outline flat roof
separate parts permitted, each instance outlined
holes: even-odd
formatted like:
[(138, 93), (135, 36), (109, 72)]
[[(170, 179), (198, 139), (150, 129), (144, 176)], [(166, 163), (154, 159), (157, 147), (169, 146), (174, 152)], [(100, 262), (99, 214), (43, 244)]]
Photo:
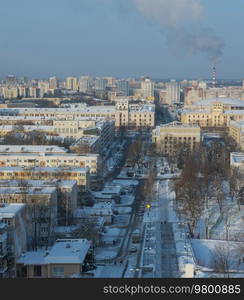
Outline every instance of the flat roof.
[(35, 168), (29, 167), (0, 167), (0, 172), (3, 171), (7, 171), (11, 172), (18, 171), (28, 171), (28, 170), (32, 172), (77, 172), (84, 173), (88, 172), (89, 168), (72, 168), (66, 167), (68, 168), (56, 167), (57, 168), (49, 167), (33, 167)]
[(46, 187), (36, 187), (14, 186), (10, 186), (6, 187), (0, 186), (0, 195), (3, 194), (7, 195), (10, 194), (23, 194), (23, 191), (25, 194), (32, 195), (36, 195), (45, 194), (49, 195), (55, 192), (56, 192), (56, 187), (44, 186)]
[(19, 211), (25, 207), (25, 204), (21, 203), (0, 203), (0, 218), (7, 218), (15, 216)]
[(244, 106), (244, 102), (243, 100), (235, 99), (224, 97), (221, 97), (217, 98), (211, 98), (195, 102), (191, 105), (196, 106), (200, 106), (211, 105), (215, 103), (220, 103), (228, 105), (237, 106)]
[(3, 153), (36, 153), (40, 152), (45, 153), (67, 153), (68, 150), (63, 147), (61, 147), (54, 145), (0, 145), (0, 154)]

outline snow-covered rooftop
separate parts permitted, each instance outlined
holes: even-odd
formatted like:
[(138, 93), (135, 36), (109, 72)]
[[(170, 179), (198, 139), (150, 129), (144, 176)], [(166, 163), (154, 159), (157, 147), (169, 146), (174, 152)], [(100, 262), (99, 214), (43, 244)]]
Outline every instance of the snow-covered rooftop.
[(47, 145), (49, 146), (43, 145), (0, 145), (0, 153), (43, 153), (66, 153), (67, 151), (68, 150), (63, 147), (61, 147), (53, 145)]
[(23, 194), (23, 192), (29, 195), (49, 195), (55, 192), (57, 188), (53, 187), (20, 187), (16, 186), (14, 187), (12, 186), (8, 187), (4, 187), (0, 186), (0, 195), (6, 195), (19, 194)]
[(48, 255), (45, 259), (45, 262), (51, 264), (82, 264), (84, 261), (91, 244), (88, 240), (84, 239), (61, 239), (56, 241), (54, 245), (51, 249)]
[(243, 164), (244, 167), (244, 153), (242, 152), (232, 152), (231, 155), (231, 165), (239, 164)]
[(207, 106), (211, 105), (215, 103), (221, 103), (225, 105), (238, 106), (243, 106), (244, 108), (244, 101), (242, 100), (235, 99), (223, 97), (218, 97), (220, 98), (212, 98), (195, 102), (191, 105), (196, 106)]
[(91, 244), (88, 240), (84, 239), (61, 239), (56, 241), (52, 248), (48, 251), (43, 251), (27, 252), (23, 254), (17, 261), (18, 264), (31, 265), (59, 264), (81, 264), (83, 263)]
[(21, 203), (0, 203), (0, 218), (9, 218), (13, 217), (22, 210), (25, 206), (25, 204)]

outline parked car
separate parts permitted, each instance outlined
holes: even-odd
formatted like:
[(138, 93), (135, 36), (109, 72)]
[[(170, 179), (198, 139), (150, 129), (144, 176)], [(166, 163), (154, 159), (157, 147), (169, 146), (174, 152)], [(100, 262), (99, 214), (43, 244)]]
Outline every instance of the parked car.
[(132, 253), (133, 253), (137, 252), (137, 248), (138, 247), (135, 246), (131, 247), (129, 251)]

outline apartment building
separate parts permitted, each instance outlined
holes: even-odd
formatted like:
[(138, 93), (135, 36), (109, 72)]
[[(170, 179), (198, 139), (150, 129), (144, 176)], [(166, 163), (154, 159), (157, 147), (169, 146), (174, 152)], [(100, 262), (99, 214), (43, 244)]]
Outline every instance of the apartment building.
[(243, 172), (244, 172), (244, 152), (232, 152), (230, 155), (230, 165), (232, 169), (236, 168), (237, 169)]
[[(12, 188), (16, 188), (20, 187), (23, 194), (28, 192), (30, 188), (36, 188), (41, 189), (40, 188), (49, 187), (57, 189), (57, 212), (58, 224), (69, 225), (73, 218), (77, 207), (78, 197), (78, 189), (77, 182), (73, 180), (74, 181), (68, 180), (62, 180), (54, 179), (49, 181), (39, 180), (0, 180), (0, 187), (6, 188), (10, 187)], [(34, 200), (34, 198), (31, 199)]]
[[(37, 118), (48, 119), (52, 118), (53, 120), (60, 121), (64, 120), (68, 121), (72, 121), (77, 120), (81, 118), (92, 118), (110, 120), (114, 120), (116, 127), (126, 126), (147, 127), (154, 127), (155, 121), (155, 105), (146, 103), (139, 102), (136, 104), (129, 103), (129, 100), (118, 100), (116, 106), (91, 106), (75, 108), (72, 107), (68, 108), (10, 108), (4, 108), (0, 109), (0, 116), (13, 116), (23, 116), (23, 120), (26, 118)], [(70, 123), (65, 125), (65, 133), (71, 133), (76, 134), (75, 129), (77, 129), (77, 124)], [(59, 125), (60, 130), (63, 129), (61, 123), (56, 122), (55, 125)], [(69, 132), (67, 128), (73, 128), (73, 132)], [(55, 130), (58, 131), (58, 127), (53, 126), (57, 129)]]
[(28, 208), (28, 212), (32, 220), (33, 225), (34, 223), (34, 229), (32, 226), (31, 240), (35, 240), (36, 244), (45, 246), (52, 242), (55, 238), (54, 233), (54, 229), (57, 224), (58, 217), (57, 208), (57, 191), (55, 187), (30, 187), (23, 185), (22, 187), (21, 185), (17, 187), (10, 186), (8, 187), (0, 187), (0, 203), (23, 203), (27, 204)]
[(91, 244), (88, 240), (84, 239), (58, 239), (49, 251), (44, 251), (42, 250), (34, 252), (27, 252), (22, 255), (17, 261), (17, 278), (64, 278), (79, 277), (85, 269), (86, 262), (89, 262), (89, 252)]
[[(51, 135), (55, 134), (55, 132), (53, 128), (53, 126), (35, 125), (23, 125), (21, 128), (21, 132), (22, 130), (25, 132), (40, 131)], [(20, 129), (14, 125), (1, 125), (0, 128), (0, 136), (4, 136), (13, 131), (18, 130)]]
[(244, 121), (230, 121), (229, 132), (229, 136), (233, 138), (233, 139), (236, 143), (238, 147), (241, 151), (244, 151)]
[(166, 155), (176, 155), (177, 151), (180, 146), (185, 146), (190, 148), (188, 149), (193, 149), (197, 147), (201, 140), (201, 131), (199, 126), (194, 125), (183, 124), (179, 122), (171, 122), (173, 123), (163, 124), (158, 126), (153, 130), (152, 135), (152, 140), (156, 145), (157, 149)]
[(21, 153), (19, 154), (9, 153), (1, 154), (0, 155), (0, 168), (7, 167), (28, 167), (32, 168), (37, 167), (48, 168), (46, 167), (57, 168), (61, 167), (70, 168), (89, 168), (91, 175), (96, 176), (99, 174), (100, 168), (100, 158), (98, 154), (86, 154), (82, 155), (71, 153), (58, 154), (52, 153), (51, 154), (47, 153)]
[(131, 103), (127, 100), (121, 99), (123, 100), (118, 100), (116, 103), (116, 112), (117, 110), (116, 119), (116, 127), (120, 127), (122, 126), (136, 128), (151, 128), (155, 126), (155, 105), (153, 104), (145, 104), (140, 102), (136, 103)]
[(66, 148), (57, 146), (55, 145), (0, 145), (0, 154), (5, 154), (9, 153), (14, 154), (29, 153), (33, 153), (35, 154), (40, 153), (51, 154), (53, 153), (58, 154), (62, 154), (67, 153), (68, 150)]
[[(27, 250), (27, 239), (28, 233), (30, 229), (30, 221), (26, 204), (20, 203), (0, 203), (0, 214), (1, 226), (3, 234), (1, 237), (2, 249), (2, 253), (8, 261), (3, 260), (4, 265), (3, 265), (5, 272), (4, 277), (15, 277), (15, 264), (17, 259), (23, 252)], [(7, 234), (7, 240), (5, 239)]]
[(197, 102), (189, 106), (185, 106), (181, 114), (181, 122), (185, 124), (197, 124), (201, 127), (229, 127), (231, 120), (240, 121), (244, 120), (244, 101), (225, 98), (220, 98), (216, 99), (210, 99)]
[(82, 191), (88, 191), (90, 184), (90, 175), (89, 168), (52, 168), (48, 167), (44, 168), (36, 167), (0, 167), (0, 180), (10, 180), (8, 181), (16, 180), (20, 180), (24, 181), (29, 180), (35, 180), (52, 181), (56, 179), (61, 180), (76, 181), (78, 188)]
[(8, 243), (8, 231), (7, 224), (4, 223), (2, 218), (0, 218), (0, 279), (2, 278), (6, 278), (8, 275), (8, 259), (10, 252), (9, 254)]

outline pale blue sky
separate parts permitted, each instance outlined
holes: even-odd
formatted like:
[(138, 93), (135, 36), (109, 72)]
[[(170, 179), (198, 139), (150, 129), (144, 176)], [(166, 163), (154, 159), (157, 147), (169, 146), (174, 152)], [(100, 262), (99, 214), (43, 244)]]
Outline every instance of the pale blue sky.
[[(40, 78), (55, 75), (62, 77), (70, 75), (76, 75), (89, 74), (95, 76), (102, 76), (133, 77), (146, 75), (156, 78), (200, 78), (209, 77), (210, 64), (206, 56), (202, 53), (191, 56), (182, 54), (181, 48), (174, 54), (167, 44), (164, 28), (152, 20), (147, 19), (137, 11), (131, 0), (1, 0), (0, 37), (1, 46), (0, 59), (0, 77), (10, 74), (23, 75)], [(216, 34), (225, 40), (225, 48), (220, 62), (217, 67), (219, 78), (244, 78), (244, 40), (243, 36), (244, 26), (244, 0), (202, 0), (205, 8), (204, 26), (211, 28)]]

